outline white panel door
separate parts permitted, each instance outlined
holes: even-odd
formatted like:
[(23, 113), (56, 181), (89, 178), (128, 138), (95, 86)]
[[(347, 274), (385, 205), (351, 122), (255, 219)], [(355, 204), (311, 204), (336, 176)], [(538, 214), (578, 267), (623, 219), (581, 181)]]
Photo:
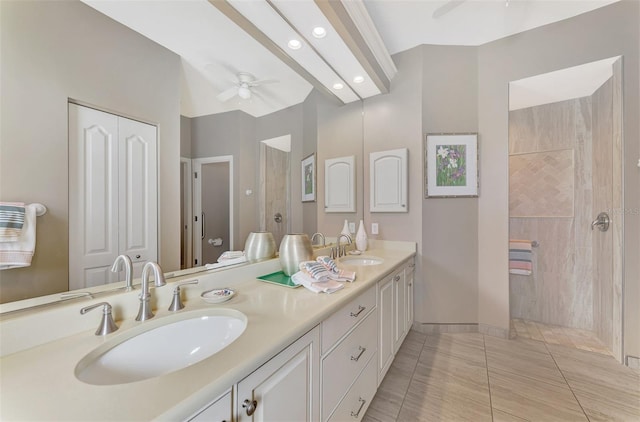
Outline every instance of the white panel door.
[(407, 194), (408, 180), (407, 169), (408, 151), (406, 148), (387, 151), (375, 152), (370, 154), (370, 212), (408, 212)]
[(69, 103), (69, 288), (73, 290), (107, 283), (116, 280), (108, 269), (118, 254), (118, 175), (117, 168), (118, 152), (117, 143), (118, 120), (117, 116)]
[(330, 159), (325, 160), (325, 212), (356, 212), (355, 197), (355, 156), (349, 156)]
[(378, 283), (379, 292), (378, 297), (379, 303), (378, 308), (379, 322), (378, 327), (379, 331), (378, 336), (379, 345), (378, 350), (378, 360), (379, 358), (378, 369), (379, 373), (378, 378), (378, 383), (382, 382), (384, 376), (390, 367), (394, 357), (394, 289), (393, 276), (389, 276), (384, 280)]
[(157, 130), (155, 126), (124, 118), (119, 117), (119, 157), (118, 164), (119, 186), (119, 253), (128, 255), (134, 263), (134, 277), (140, 277), (142, 266), (147, 261), (157, 261)]

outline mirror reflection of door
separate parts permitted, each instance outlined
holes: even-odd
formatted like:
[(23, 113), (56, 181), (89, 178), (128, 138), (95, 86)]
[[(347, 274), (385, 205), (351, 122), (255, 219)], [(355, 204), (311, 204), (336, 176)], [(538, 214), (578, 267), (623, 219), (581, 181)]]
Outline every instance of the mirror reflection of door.
[(232, 156), (193, 159), (193, 194), (194, 214), (193, 225), (193, 266), (199, 266), (216, 263), (222, 253), (233, 249), (232, 229), (233, 225), (232, 218)]
[(286, 135), (275, 138), (264, 140), (260, 143), (260, 170), (261, 174), (260, 181), (260, 230), (272, 233), (278, 246), (284, 235), (290, 231), (289, 205), (290, 187), (290, 165), (291, 135)]
[(180, 158), (180, 213), (181, 233), (180, 237), (181, 245), (181, 269), (191, 268), (193, 260), (192, 217), (192, 185), (191, 180), (192, 170), (191, 159), (183, 157)]

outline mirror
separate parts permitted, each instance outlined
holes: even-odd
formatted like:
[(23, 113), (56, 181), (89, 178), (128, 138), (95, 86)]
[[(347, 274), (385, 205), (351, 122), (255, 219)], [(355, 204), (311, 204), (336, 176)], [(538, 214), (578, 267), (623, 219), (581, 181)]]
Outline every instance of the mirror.
[[(68, 289), (68, 228), (70, 223), (68, 215), (67, 101), (71, 98), (110, 111), (157, 124), (160, 130), (159, 163), (159, 235), (160, 242), (159, 261), (166, 272), (180, 269), (180, 155), (180, 58), (174, 54), (79, 2), (0, 2), (0, 29), (3, 42), (1, 68), (0, 201), (42, 202), (50, 211), (37, 220), (37, 244), (31, 267), (0, 271), (0, 300), (2, 304), (47, 295), (57, 295)], [(256, 198), (258, 179), (256, 175), (260, 140), (291, 133), (290, 182), (291, 231), (299, 230), (309, 234), (320, 230), (330, 237), (338, 234), (345, 219), (356, 223), (363, 215), (362, 106), (360, 102), (340, 106), (313, 90), (304, 102), (246, 124), (252, 117), (234, 111), (205, 117), (227, 122), (227, 126), (251, 131), (251, 142), (229, 153), (234, 155), (234, 208), (236, 215), (232, 229), (235, 249), (241, 249), (248, 233), (259, 228)], [(345, 155), (356, 155), (356, 178), (357, 212), (327, 215), (317, 208), (323, 203), (324, 159)], [(315, 151), (317, 168), (316, 202), (301, 202), (300, 161)], [(212, 151), (201, 151), (194, 145), (190, 158), (218, 155)], [(228, 136), (222, 136), (222, 146), (240, 146)], [(198, 136), (201, 124), (191, 124), (192, 137)]]

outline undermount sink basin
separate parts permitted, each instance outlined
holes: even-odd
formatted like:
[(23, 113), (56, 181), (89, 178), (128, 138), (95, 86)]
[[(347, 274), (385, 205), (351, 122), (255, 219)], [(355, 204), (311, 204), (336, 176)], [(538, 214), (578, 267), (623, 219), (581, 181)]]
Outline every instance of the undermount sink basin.
[(345, 265), (366, 266), (378, 265), (382, 263), (384, 259), (374, 256), (347, 256), (340, 259), (340, 262), (344, 263)]
[(76, 366), (75, 374), (78, 379), (88, 384), (101, 385), (109, 385), (129, 383), (155, 377), (185, 368), (213, 355), (228, 346), (244, 332), (248, 321), (245, 315), (237, 311), (226, 309), (214, 311), (208, 310), (167, 317), (146, 323), (129, 331), (124, 341), (120, 338), (111, 343), (106, 343), (85, 356)]

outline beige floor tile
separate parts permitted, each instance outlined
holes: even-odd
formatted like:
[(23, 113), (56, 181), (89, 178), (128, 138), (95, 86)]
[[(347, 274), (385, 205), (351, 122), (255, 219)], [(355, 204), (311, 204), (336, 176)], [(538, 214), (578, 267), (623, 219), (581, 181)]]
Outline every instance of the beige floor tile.
[(494, 408), (495, 409), (492, 409), (493, 418), (493, 422), (525, 422), (529, 420), (525, 419), (510, 414)]
[[(607, 394), (603, 394), (599, 391), (588, 391), (577, 390), (572, 388), (579, 402), (582, 406), (590, 421), (609, 421), (632, 422), (640, 421), (640, 400), (635, 400), (635, 405), (632, 403), (634, 399), (623, 396), (609, 397)], [(569, 382), (570, 386), (573, 383)]]
[(455, 383), (439, 384), (425, 384), (419, 381), (414, 376), (397, 420), (399, 421), (491, 421), (491, 410), (488, 391), (483, 389), (471, 388)]
[(411, 380), (413, 373), (408, 375), (405, 373), (396, 369), (392, 366), (387, 373), (380, 386), (366, 414), (383, 421), (395, 420), (399, 413)]
[(489, 379), (492, 404), (493, 408), (524, 419), (549, 422), (556, 421), (587, 421), (584, 413), (566, 384), (561, 386), (538, 381), (530, 378), (499, 370), (489, 368)]
[(535, 322), (527, 321), (525, 321), (525, 326), (526, 324), (531, 339), (537, 340), (540, 341), (544, 341), (544, 338), (542, 334), (539, 330), (538, 327)]
[(439, 354), (444, 354), (458, 357), (480, 363), (485, 362), (484, 349), (484, 339), (482, 334), (472, 333), (466, 333), (464, 334), (440, 334), (427, 336), (424, 349), (420, 357), (422, 361), (425, 350), (437, 350)]
[(566, 381), (557, 367), (555, 362), (543, 344), (539, 342), (516, 340), (491, 339), (486, 338), (487, 348), (486, 352), (487, 356), (487, 364), (489, 368), (496, 369), (522, 376), (528, 377), (539, 381), (551, 383), (558, 385), (566, 385)]

